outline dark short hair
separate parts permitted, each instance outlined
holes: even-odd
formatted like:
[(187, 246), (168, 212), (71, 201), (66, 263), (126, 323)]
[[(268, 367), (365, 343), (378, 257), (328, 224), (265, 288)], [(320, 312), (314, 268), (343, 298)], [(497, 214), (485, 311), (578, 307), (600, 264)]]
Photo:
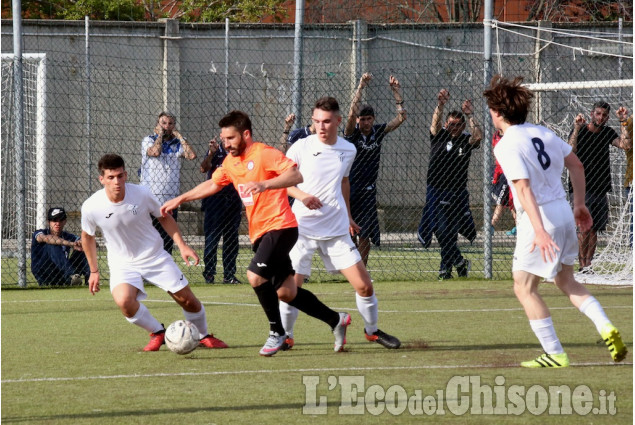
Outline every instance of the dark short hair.
[(365, 116), (370, 116), (374, 117), (375, 115), (375, 113), (373, 107), (367, 104), (363, 104), (358, 114), (358, 117)]
[(535, 96), (527, 87), (522, 86), (523, 78), (519, 76), (511, 80), (505, 78), (501, 75), (495, 75), (492, 79), (489, 88), (482, 93), (487, 101), (488, 107), (502, 116), (504, 120), (513, 125), (521, 124), (525, 123), (531, 103), (531, 99)]
[(339, 103), (334, 97), (326, 96), (318, 99), (314, 105), (314, 109), (318, 109), (324, 111), (339, 113), (340, 112)]
[(242, 133), (246, 130), (253, 134), (251, 121), (249, 117), (245, 112), (238, 110), (233, 110), (221, 118), (218, 124), (220, 128), (231, 127), (235, 127), (238, 131)]
[(171, 118), (176, 124), (176, 117), (173, 113), (166, 111), (162, 111), (159, 115), (157, 121), (161, 119), (160, 118), (165, 116), (166, 117)]
[(593, 110), (597, 109), (595, 108), (599, 108), (606, 109), (608, 113), (609, 111), (610, 113), (610, 105), (606, 102), (602, 100), (598, 101), (593, 104)]
[(122, 157), (116, 154), (107, 154), (102, 156), (98, 163), (98, 167), (100, 175), (104, 175), (104, 170), (112, 170), (120, 168), (125, 168), (125, 163)]
[(447, 116), (446, 120), (451, 118), (460, 119), (460, 120), (462, 124), (466, 122), (465, 117), (465, 116), (462, 112), (457, 110), (452, 110), (454, 111), (449, 112)]

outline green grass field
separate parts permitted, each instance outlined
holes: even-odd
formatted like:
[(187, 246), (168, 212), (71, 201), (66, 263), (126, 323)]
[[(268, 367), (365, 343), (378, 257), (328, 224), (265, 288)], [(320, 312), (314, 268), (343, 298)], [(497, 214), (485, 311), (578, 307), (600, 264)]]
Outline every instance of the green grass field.
[[(28, 424), (186, 424), (371, 423), (519, 423), (620, 424), (633, 422), (632, 353), (620, 364), (614, 365), (591, 322), (573, 307), (550, 283), (540, 289), (551, 309), (557, 332), (572, 362), (571, 368), (552, 370), (526, 370), (516, 365), (540, 354), (540, 348), (512, 291), (510, 281), (450, 281), (446, 282), (375, 282), (380, 305), (379, 327), (400, 337), (404, 345), (398, 350), (388, 350), (364, 340), (362, 319), (356, 311), (354, 292), (348, 283), (311, 283), (306, 286), (331, 307), (352, 313), (346, 353), (332, 352), (332, 334), (326, 325), (301, 314), (296, 327), (296, 348), (267, 359), (257, 355), (268, 334), (266, 319), (250, 286), (194, 285), (194, 290), (206, 307), (210, 330), (232, 347), (223, 351), (198, 349), (189, 355), (177, 356), (163, 347), (160, 352), (142, 353), (149, 336), (122, 318), (107, 289), (92, 297), (86, 288), (2, 290), (2, 423)], [(590, 287), (632, 350), (633, 287)], [(167, 295), (151, 286), (146, 304), (165, 325), (182, 317), (180, 309)], [(488, 390), (495, 394), (493, 405), (506, 410), (507, 414), (478, 414), (482, 404), (487, 406)], [(570, 392), (574, 408), (567, 410), (568, 399), (559, 415), (556, 389), (563, 397)], [(457, 387), (456, 382), (473, 383)]]

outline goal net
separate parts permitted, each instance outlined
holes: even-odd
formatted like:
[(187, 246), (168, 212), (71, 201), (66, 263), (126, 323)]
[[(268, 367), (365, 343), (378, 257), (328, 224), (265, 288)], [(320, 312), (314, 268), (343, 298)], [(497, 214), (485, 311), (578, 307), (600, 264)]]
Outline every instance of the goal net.
[[(609, 221), (606, 231), (598, 234), (598, 243), (591, 267), (576, 273), (576, 279), (582, 283), (613, 285), (633, 285), (632, 216), (632, 193), (625, 189), (625, 175), (627, 166), (626, 153), (621, 149), (610, 147), (612, 191), (608, 193), (609, 213)], [(623, 105), (633, 114), (633, 80), (600, 81), (548, 83), (528, 84), (529, 88), (535, 92), (535, 101), (534, 120), (551, 129), (563, 139), (567, 140), (572, 129), (575, 116), (579, 113), (584, 114), (588, 122), (595, 102), (602, 100), (611, 105), (610, 118), (607, 124), (620, 134), (620, 125), (614, 112)], [(565, 172), (563, 182), (567, 188), (567, 176)]]
[(24, 183), (26, 203), (25, 207), (26, 221), (24, 228), (28, 235), (17, 235), (17, 192), (16, 147), (14, 123), (15, 119), (14, 113), (16, 101), (14, 89), (14, 62), (12, 54), (1, 54), (1, 105), (3, 117), (1, 124), (2, 171), (1, 175), (2, 195), (2, 256), (11, 254), (19, 238), (26, 237), (37, 228), (46, 224), (46, 95), (46, 54), (24, 54), (22, 62), (23, 74), (24, 167), (25, 173)]

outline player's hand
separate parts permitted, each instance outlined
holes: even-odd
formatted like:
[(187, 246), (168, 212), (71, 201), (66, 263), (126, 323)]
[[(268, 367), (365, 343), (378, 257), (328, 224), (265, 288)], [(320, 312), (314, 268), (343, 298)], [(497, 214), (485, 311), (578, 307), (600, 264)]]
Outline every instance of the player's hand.
[(581, 113), (577, 115), (574, 120), (574, 125), (578, 130), (586, 124), (586, 120), (583, 114)]
[(573, 212), (576, 224), (580, 232), (584, 233), (588, 232), (591, 228), (593, 221), (592, 217), (588, 209), (584, 204), (580, 206), (574, 206)]
[(208, 148), (209, 152), (210, 155), (215, 153), (218, 150), (219, 146), (219, 145), (215, 137), (208, 142), (209, 144)]
[(353, 236), (358, 235), (361, 230), (361, 228), (352, 218), (350, 219), (349, 220), (349, 232), (351, 236)]
[(310, 195), (303, 199), (302, 200), (303, 204), (308, 208), (312, 210), (320, 209), (323, 205), (319, 198), (316, 197), (312, 195)]
[(361, 78), (360, 81), (359, 87), (362, 88), (367, 86), (370, 81), (373, 77), (371, 73), (364, 73)]
[(449, 99), (450, 97), (450, 93), (445, 89), (441, 89), (438, 94), (438, 104), (441, 105), (445, 105), (445, 104)]
[(180, 204), (180, 200), (179, 202), (178, 198), (174, 198), (167, 201), (161, 206), (160, 210), (162, 217), (167, 217), (168, 214), (172, 215), (172, 211), (176, 209)]
[(466, 99), (463, 103), (462, 106), (462, 111), (465, 115), (469, 116), (473, 114), (474, 109), (472, 103), (470, 99)]
[(616, 115), (617, 115), (619, 121), (622, 122), (628, 119), (629, 116), (628, 109), (622, 106), (616, 111)]
[(200, 259), (196, 252), (192, 248), (187, 245), (184, 245), (180, 247), (179, 248), (182, 258), (188, 266), (197, 265), (199, 264), (200, 260)]
[(83, 251), (81, 240), (76, 240), (78, 241), (75, 241), (72, 248), (76, 251)]
[(560, 251), (560, 249), (555, 242), (551, 237), (545, 230), (542, 230), (537, 232), (534, 240), (531, 245), (530, 252), (533, 252), (536, 247), (540, 248), (541, 255), (544, 262), (554, 262), (556, 258), (556, 251)]
[(295, 114), (291, 113), (293, 114), (289, 114), (285, 119), (285, 124), (290, 128), (293, 124), (295, 122), (296, 118)]
[(95, 293), (100, 291), (100, 288), (99, 283), (100, 277), (99, 273), (90, 273), (88, 282), (89, 290), (93, 296)]
[(244, 192), (247, 194), (256, 194), (261, 193), (267, 190), (267, 188), (264, 182), (255, 182), (251, 181), (253, 182), (249, 182), (244, 185)]
[(389, 79), (389, 83), (390, 87), (394, 89), (398, 89), (400, 88), (400, 84), (398, 80), (392, 75), (390, 75)]

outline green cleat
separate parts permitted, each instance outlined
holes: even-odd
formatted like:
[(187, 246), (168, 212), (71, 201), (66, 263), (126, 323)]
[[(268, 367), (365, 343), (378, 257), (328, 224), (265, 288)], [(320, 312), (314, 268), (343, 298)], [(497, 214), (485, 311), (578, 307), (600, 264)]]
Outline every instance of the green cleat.
[(521, 362), (521, 367), (532, 368), (561, 368), (570, 366), (569, 359), (566, 353), (556, 354), (546, 354), (546, 353), (533, 360)]
[(607, 346), (614, 361), (619, 362), (623, 360), (628, 352), (623, 342), (619, 332), (613, 325), (609, 323), (604, 326), (601, 333), (602, 338)]

